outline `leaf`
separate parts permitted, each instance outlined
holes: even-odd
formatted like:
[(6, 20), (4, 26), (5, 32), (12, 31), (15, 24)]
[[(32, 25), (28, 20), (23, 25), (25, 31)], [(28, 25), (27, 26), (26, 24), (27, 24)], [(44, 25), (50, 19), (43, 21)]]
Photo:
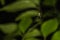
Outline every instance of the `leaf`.
[(30, 10), (32, 11), (27, 11), (18, 16), (15, 20), (16, 21), (17, 21), (24, 18), (25, 17), (30, 17), (28, 18), (40, 15), (38, 14), (39, 12), (35, 10)]
[(8, 34), (12, 33), (17, 29), (17, 25), (13, 23), (10, 23), (6, 24), (2, 24), (0, 25), (1, 29), (3, 32)]
[(26, 32), (25, 38), (30, 38), (38, 36), (41, 36), (41, 34), (39, 30), (37, 29), (33, 29), (33, 30), (27, 33)]
[(30, 0), (33, 2), (38, 5), (39, 5), (40, 1), (41, 0)]
[(0, 0), (2, 5), (5, 5), (5, 0)]
[(39, 40), (41, 39), (31, 38), (29, 38), (27, 39), (25, 40)]
[(60, 40), (60, 31), (56, 31), (58, 32), (54, 33), (54, 35), (53, 35), (51, 40)]
[(41, 31), (44, 37), (46, 37), (53, 32), (58, 28), (58, 23), (57, 19), (51, 19), (43, 23), (41, 27)]
[[(39, 5), (40, 0), (28, 0), (34, 3), (35, 4)], [(29, 1), (27, 0), (19, 0), (22, 1)]]
[(56, 0), (44, 0), (43, 4), (46, 5), (50, 6), (54, 6), (56, 4)]
[(17, 30), (16, 34), (15, 32), (14, 35), (15, 36), (20, 35), (21, 37), (25, 36), (19, 31), (21, 30)]
[(41, 24), (42, 21), (41, 20), (38, 16), (35, 20), (35, 22), (37, 22)]
[(20, 11), (25, 9), (28, 8), (36, 8), (36, 6), (33, 2), (29, 1), (17, 1), (13, 3), (6, 6), (1, 9), (0, 10), (0, 11), (4, 11), (2, 10), (9, 12), (15, 12), (20, 10)]
[(26, 17), (22, 19), (20, 23), (19, 21), (19, 26), (18, 24), (19, 28), (19, 29), (23, 34), (31, 24), (32, 23), (32, 19)]

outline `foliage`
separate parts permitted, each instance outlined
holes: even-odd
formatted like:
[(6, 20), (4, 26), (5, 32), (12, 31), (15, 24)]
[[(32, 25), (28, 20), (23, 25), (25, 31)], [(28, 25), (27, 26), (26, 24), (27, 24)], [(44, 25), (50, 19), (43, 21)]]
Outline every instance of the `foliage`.
[[(0, 33), (6, 34), (2, 36), (4, 37), (2, 37), (3, 39), (0, 38), (0, 40), (60, 40), (60, 26), (59, 28), (60, 24), (60, 17), (59, 12), (60, 14), (59, 9), (58, 5), (59, 7), (58, 0), (16, 0), (12, 2), (12, 1), (12, 0), (8, 0), (8, 3), (8, 4), (7, 5), (5, 0), (0, 0), (1, 5), (0, 8), (0, 19), (1, 17), (0, 21), (1, 19), (0, 23), (1, 21), (0, 26), (0, 31), (3, 31), (1, 32)], [(10, 1), (11, 1), (11, 3), (9, 3)], [(11, 20), (6, 20), (9, 19)], [(4, 22), (3, 20), (4, 18)], [(12, 15), (14, 16), (11, 16)], [(14, 21), (11, 21), (12, 20)]]

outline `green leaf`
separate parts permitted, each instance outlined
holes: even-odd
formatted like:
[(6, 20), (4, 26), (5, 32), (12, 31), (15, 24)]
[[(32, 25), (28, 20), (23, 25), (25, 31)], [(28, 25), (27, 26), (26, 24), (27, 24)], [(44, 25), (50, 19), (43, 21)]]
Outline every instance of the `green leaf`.
[(29, 1), (17, 1), (4, 7), (0, 9), (0, 11), (3, 11), (4, 10), (8, 12), (15, 12), (20, 10), (20, 11), (25, 9), (28, 8), (36, 8), (36, 6), (33, 2)]
[(41, 34), (39, 30), (37, 29), (33, 29), (33, 30), (27, 33), (26, 32), (25, 38), (30, 38), (38, 36), (41, 36)]
[[(14, 35), (15, 36), (20, 35), (21, 37), (25, 36), (19, 31), (21, 30), (17, 30), (16, 34), (15, 32)], [(18, 27), (17, 29), (19, 29)]]
[[(40, 0), (28, 0), (34, 3), (35, 4), (39, 5)], [(27, 0), (19, 0), (22, 1), (29, 1)]]
[(26, 17), (22, 19), (20, 23), (19, 21), (19, 29), (23, 34), (31, 24), (32, 23), (32, 19)]
[(28, 18), (32, 17), (40, 15), (39, 14), (39, 12), (35, 10), (30, 10), (32, 11), (27, 11), (18, 16), (15, 20), (16, 21), (17, 21), (24, 18), (25, 17), (30, 17)]
[(27, 39), (25, 40), (39, 40), (41, 39), (31, 38), (29, 38)]
[(9, 23), (7, 24), (2, 24), (0, 25), (1, 29), (4, 33), (8, 33), (8, 34), (12, 33), (17, 29), (17, 25), (13, 23)]
[(54, 6), (56, 4), (56, 0), (44, 0), (43, 4), (46, 5), (50, 6)]
[(41, 22), (42, 22), (40, 18), (37, 17), (35, 20), (35, 22), (37, 22), (41, 24)]
[(46, 37), (53, 32), (58, 28), (58, 23), (57, 19), (51, 19), (43, 23), (41, 27), (41, 31), (44, 37)]
[(5, 0), (0, 0), (2, 5), (5, 5)]
[(39, 5), (40, 1), (41, 0), (30, 0), (33, 2), (38, 5)]
[(58, 32), (54, 33), (54, 35), (53, 35), (51, 40), (60, 40), (60, 31), (56, 31)]

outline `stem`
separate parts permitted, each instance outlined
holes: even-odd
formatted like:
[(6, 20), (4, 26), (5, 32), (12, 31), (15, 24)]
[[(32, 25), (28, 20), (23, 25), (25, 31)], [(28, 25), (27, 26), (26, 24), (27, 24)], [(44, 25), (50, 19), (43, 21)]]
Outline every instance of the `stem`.
[(41, 24), (39, 23), (37, 23), (37, 24), (33, 26), (33, 27), (29, 29), (27, 33), (23, 36), (22, 40), (25, 40), (26, 34), (33, 30), (33, 29), (37, 27), (37, 25)]
[(39, 23), (35, 24), (32, 28), (29, 29), (27, 33), (31, 31), (35, 28), (37, 27), (37, 25), (41, 24)]

